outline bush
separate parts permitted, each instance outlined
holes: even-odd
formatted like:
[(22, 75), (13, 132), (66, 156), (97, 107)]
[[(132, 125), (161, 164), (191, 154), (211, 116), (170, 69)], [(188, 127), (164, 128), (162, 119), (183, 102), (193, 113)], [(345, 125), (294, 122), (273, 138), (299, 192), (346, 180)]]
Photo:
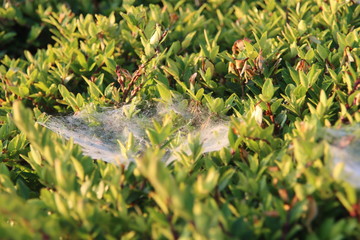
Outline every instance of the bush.
[[(360, 5), (354, 1), (227, 1), (223, 0), (201, 1), (74, 1), (60, 4), (55, 1), (5, 1), (0, 10), (0, 34), (1, 122), (0, 135), (2, 150), (0, 157), (0, 235), (5, 239), (179, 239), (358, 239), (360, 212), (359, 194), (353, 185), (341, 177), (343, 164), (334, 164), (334, 146), (346, 149), (359, 143), (360, 101)], [(130, 103), (140, 110), (155, 102), (170, 103), (180, 99), (187, 110), (213, 118), (229, 119), (229, 146), (216, 151), (204, 152), (200, 138), (190, 138), (188, 151), (177, 151), (177, 159), (167, 166), (162, 160), (167, 153), (166, 146), (175, 143), (174, 130), (180, 120), (176, 115), (159, 119), (151, 126), (146, 126), (148, 143), (145, 148), (135, 154), (135, 161), (127, 164), (110, 164), (87, 157), (73, 140), (66, 140), (41, 125), (47, 115), (75, 114), (91, 106), (118, 108)], [(327, 129), (341, 129), (353, 126), (354, 132), (337, 141), (328, 136)], [(130, 140), (121, 147), (132, 148)]]

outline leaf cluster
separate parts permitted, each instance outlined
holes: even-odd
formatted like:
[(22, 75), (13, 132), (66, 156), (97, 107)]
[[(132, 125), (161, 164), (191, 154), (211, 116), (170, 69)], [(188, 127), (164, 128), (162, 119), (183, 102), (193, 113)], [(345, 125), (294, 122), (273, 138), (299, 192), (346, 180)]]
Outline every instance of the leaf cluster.
[[(359, 143), (359, 130), (335, 141), (327, 136), (326, 128), (346, 128), (349, 124), (358, 129), (360, 120), (360, 5), (355, 1), (294, 1), (232, 1), (225, 0), (201, 1), (86, 1), (78, 0), (62, 4), (57, 1), (27, 0), (23, 1), (5, 1), (0, 10), (0, 104), (0, 147), (0, 237), (7, 239), (228, 239), (358, 239), (360, 228), (360, 201), (357, 189), (341, 177), (343, 164), (334, 165), (332, 151), (334, 144), (344, 149)], [(174, 132), (179, 124), (176, 115), (155, 121), (145, 130), (150, 143), (129, 165), (104, 163), (83, 155), (81, 149), (71, 140), (67, 141), (39, 124), (47, 114), (75, 114), (89, 106), (118, 107), (130, 102), (130, 108), (125, 114), (130, 118), (149, 102), (172, 103), (181, 98), (186, 109), (200, 115), (205, 108), (210, 118), (231, 118), (228, 133), (229, 147), (205, 154), (199, 136), (188, 136), (188, 151), (176, 151), (177, 160), (167, 166), (163, 161), (164, 147), (175, 142)], [(122, 152), (135, 152), (133, 136), (129, 135), (128, 142), (119, 144)]]

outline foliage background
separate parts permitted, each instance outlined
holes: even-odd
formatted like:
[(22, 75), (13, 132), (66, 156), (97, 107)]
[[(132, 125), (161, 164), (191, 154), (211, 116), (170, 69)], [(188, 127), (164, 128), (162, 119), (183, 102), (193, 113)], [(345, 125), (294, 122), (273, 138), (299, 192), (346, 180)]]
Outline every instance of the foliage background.
[[(335, 144), (345, 147), (358, 143), (359, 132), (338, 141), (326, 136), (326, 128), (333, 127), (359, 126), (360, 74), (360, 5), (354, 1), (230, 1), (218, 0), (206, 1), (90, 1), (80, 0), (65, 2), (38, 0), (13, 1), (4, 0), (0, 12), (0, 79), (1, 122), (0, 135), (2, 151), (0, 157), (0, 236), (4, 239), (134, 239), (297, 239), (359, 239), (360, 203), (357, 190), (341, 178), (342, 165), (331, 166), (331, 146)], [(229, 137), (230, 147), (203, 155), (199, 139), (195, 137), (188, 143), (192, 153), (178, 152), (179, 159), (167, 167), (161, 160), (165, 146), (172, 138), (172, 128), (177, 117), (167, 116), (147, 131), (151, 144), (129, 167), (96, 161), (83, 155), (79, 147), (35, 123), (48, 114), (68, 114), (82, 110), (90, 105), (118, 107), (130, 102), (140, 109), (155, 100), (169, 103), (180, 96), (186, 100), (190, 112), (205, 108), (212, 117), (232, 116)], [(130, 138), (125, 145), (128, 150), (134, 147)]]

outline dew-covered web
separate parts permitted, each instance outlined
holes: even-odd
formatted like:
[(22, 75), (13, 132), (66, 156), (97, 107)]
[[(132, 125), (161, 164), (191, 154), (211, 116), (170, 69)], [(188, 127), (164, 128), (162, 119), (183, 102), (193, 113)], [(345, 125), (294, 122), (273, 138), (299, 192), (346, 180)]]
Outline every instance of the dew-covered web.
[[(107, 162), (115, 163), (120, 162), (125, 164), (133, 161), (135, 157), (140, 155), (150, 143), (145, 130), (153, 127), (153, 119), (160, 123), (165, 115), (171, 113), (177, 115), (177, 122), (174, 126), (177, 130), (173, 135), (175, 140), (167, 148), (168, 152), (163, 160), (168, 163), (178, 159), (176, 152), (183, 151), (190, 154), (188, 136), (199, 136), (199, 139), (202, 144), (202, 153), (217, 151), (229, 145), (228, 134), (230, 123), (228, 119), (223, 119), (211, 117), (205, 109), (198, 107), (189, 107), (186, 101), (179, 101), (171, 104), (154, 104), (139, 108), (134, 116), (129, 117), (126, 113), (132, 106), (128, 104), (116, 109), (112, 108), (96, 108), (90, 105), (83, 110), (75, 114), (66, 116), (50, 116), (46, 122), (39, 123), (67, 139), (73, 138), (74, 142), (81, 146), (84, 154), (96, 159), (103, 160)], [(360, 125), (349, 128), (332, 129), (326, 129), (328, 141), (330, 142), (330, 149), (332, 157), (332, 168), (342, 161), (344, 165), (343, 178), (358, 188), (360, 188)], [(120, 149), (119, 142), (125, 144), (130, 133), (132, 133), (137, 145), (136, 151), (131, 153), (124, 154)]]
[(337, 129), (327, 129), (327, 132), (330, 143), (330, 149), (332, 157), (332, 167), (334, 167), (340, 163), (344, 163), (344, 169), (342, 175), (343, 179), (351, 183), (354, 187), (360, 188), (360, 124), (355, 126)]
[[(62, 116), (49, 116), (46, 122), (39, 123), (67, 139), (73, 138), (74, 142), (81, 146), (84, 154), (93, 158), (113, 163), (120, 162), (125, 164), (131, 161), (143, 151), (150, 143), (146, 133), (146, 129), (153, 126), (153, 120), (160, 122), (166, 114), (171, 114), (176, 115), (176, 122), (174, 127), (178, 130), (172, 135), (176, 136), (176, 141), (168, 146), (165, 162), (170, 162), (176, 160), (176, 156), (175, 152), (180, 149), (186, 152), (190, 152), (187, 139), (189, 134), (192, 136), (198, 136), (202, 144), (202, 152), (205, 153), (219, 150), (229, 145), (228, 138), (229, 120), (211, 117), (207, 111), (198, 107), (189, 107), (186, 101), (180, 101), (170, 104), (164, 104), (162, 103), (154, 104), (137, 109), (137, 113), (129, 117), (128, 112), (132, 105), (125, 105), (117, 109), (111, 108), (96, 108), (90, 105), (83, 110), (72, 115)], [(129, 154), (124, 154), (120, 149), (119, 142), (125, 144), (128, 139), (130, 133), (132, 133), (138, 146), (136, 151)]]

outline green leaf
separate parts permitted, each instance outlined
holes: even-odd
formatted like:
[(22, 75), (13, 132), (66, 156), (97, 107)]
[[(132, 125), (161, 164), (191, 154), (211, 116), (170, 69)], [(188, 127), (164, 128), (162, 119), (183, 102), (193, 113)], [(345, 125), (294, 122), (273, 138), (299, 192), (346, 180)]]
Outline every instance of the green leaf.
[(115, 40), (113, 40), (109, 42), (105, 49), (105, 57), (109, 58), (113, 55), (115, 48)]
[(172, 97), (171, 92), (166, 85), (159, 81), (157, 81), (157, 88), (160, 94), (161, 99), (166, 102), (171, 104), (172, 102)]
[(328, 57), (330, 52), (329, 49), (326, 48), (320, 44), (318, 44), (317, 47), (317, 51), (319, 55), (322, 59), (322, 60), (326, 60)]
[(88, 69), (88, 63), (84, 55), (85, 54), (82, 54), (79, 50), (77, 53), (77, 60), (81, 66), (85, 69)]
[(95, 83), (89, 80), (85, 77), (83, 75), (83, 78), (89, 86), (89, 91), (90, 95), (93, 99), (97, 99), (101, 96), (103, 96), (103, 94), (101, 90), (97, 87)]
[(266, 79), (264, 84), (263, 85), (262, 90), (262, 94), (260, 98), (265, 102), (269, 102), (272, 98), (275, 92), (275, 88), (274, 87), (271, 79)]
[(298, 28), (299, 34), (300, 36), (304, 34), (307, 30), (307, 26), (305, 21), (304, 20), (300, 20), (299, 25), (298, 23)]
[(315, 57), (315, 53), (313, 49), (309, 49), (311, 50), (308, 50), (304, 58), (307, 62), (312, 62), (313, 58)]
[(73, 93), (69, 92), (65, 86), (63, 85), (59, 85), (58, 88), (60, 92), (60, 93), (68, 105), (72, 107), (74, 111), (76, 111), (80, 110), (79, 105), (78, 107), (77, 102)]
[(183, 49), (187, 49), (190, 45), (194, 36), (195, 36), (196, 32), (197, 31), (193, 31), (193, 32), (188, 33), (183, 41), (182, 40), (181, 47)]

